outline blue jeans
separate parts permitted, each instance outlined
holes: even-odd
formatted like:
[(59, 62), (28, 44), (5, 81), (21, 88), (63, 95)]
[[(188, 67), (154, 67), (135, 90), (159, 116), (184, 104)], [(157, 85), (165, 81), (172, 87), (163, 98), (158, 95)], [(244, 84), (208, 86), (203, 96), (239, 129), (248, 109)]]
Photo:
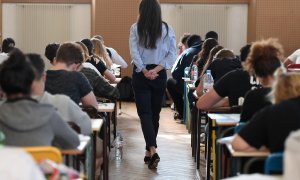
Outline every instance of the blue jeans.
[[(135, 97), (136, 106), (137, 108), (137, 112), (139, 116), (144, 137), (146, 144), (146, 150), (149, 151), (149, 147), (153, 146), (157, 147), (157, 143), (156, 140), (158, 132), (159, 126), (160, 112), (161, 110), (163, 97), (166, 89), (166, 80), (167, 76), (165, 70), (161, 70), (158, 77), (156, 79), (152, 80), (147, 79), (142, 72), (138, 73), (133, 70), (132, 80), (132, 84)], [(147, 69), (152, 69), (156, 66), (150, 65), (152, 66), (147, 66)]]

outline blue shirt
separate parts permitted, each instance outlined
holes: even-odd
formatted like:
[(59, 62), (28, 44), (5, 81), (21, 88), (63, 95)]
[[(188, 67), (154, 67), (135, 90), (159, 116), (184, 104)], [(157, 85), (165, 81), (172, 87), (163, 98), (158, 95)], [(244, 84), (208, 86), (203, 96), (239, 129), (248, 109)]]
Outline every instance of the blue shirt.
[(154, 49), (148, 49), (144, 47), (139, 44), (139, 39), (137, 29), (137, 25), (136, 23), (131, 26), (130, 33), (129, 44), (130, 48), (130, 52), (132, 59), (132, 61), (137, 68), (136, 67), (136, 72), (139, 72), (149, 64), (153, 64), (160, 65), (166, 69), (170, 69), (174, 63), (176, 59), (176, 40), (174, 31), (169, 25), (168, 35), (167, 33), (167, 29), (165, 25), (163, 23), (162, 28), (162, 35), (156, 42), (156, 48)]

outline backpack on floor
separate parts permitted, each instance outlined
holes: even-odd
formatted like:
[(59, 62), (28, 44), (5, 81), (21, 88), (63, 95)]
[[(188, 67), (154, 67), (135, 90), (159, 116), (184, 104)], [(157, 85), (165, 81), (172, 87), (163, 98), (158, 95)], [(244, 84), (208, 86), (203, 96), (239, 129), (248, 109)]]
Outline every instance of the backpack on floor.
[(119, 89), (120, 96), (120, 100), (123, 101), (134, 101), (134, 95), (132, 86), (131, 81), (132, 83), (132, 78), (127, 76), (126, 76), (121, 79), (121, 80), (117, 85), (118, 91)]

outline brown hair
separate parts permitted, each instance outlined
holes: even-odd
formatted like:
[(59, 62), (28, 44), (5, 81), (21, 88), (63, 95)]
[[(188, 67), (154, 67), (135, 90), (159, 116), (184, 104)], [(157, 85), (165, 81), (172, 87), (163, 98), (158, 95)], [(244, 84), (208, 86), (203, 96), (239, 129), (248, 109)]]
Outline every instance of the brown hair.
[(251, 74), (255, 75), (259, 77), (266, 77), (273, 74), (276, 69), (281, 66), (281, 62), (280, 59), (283, 55), (283, 50), (282, 46), (278, 41), (278, 39), (270, 38), (266, 40), (264, 40), (258, 41), (254, 43), (253, 44), (250, 49), (250, 52), (246, 60), (245, 65), (245, 69)]
[(225, 58), (230, 59), (234, 59), (235, 57), (234, 53), (230, 50), (228, 49), (222, 49), (216, 53), (214, 57), (214, 59), (223, 59)]
[(273, 86), (273, 91), (272, 89), (271, 95), (273, 103), (277, 104), (285, 100), (299, 96), (300, 96), (300, 74), (298, 73), (286, 73), (284, 67), (281, 67), (275, 72), (276, 76), (276, 80)]
[(87, 48), (84, 43), (83, 43), (79, 41), (75, 42), (80, 45), (82, 49), (84, 58), (84, 62), (85, 62), (89, 59), (90, 59), (91, 56), (89, 56), (89, 53)]
[(206, 71), (209, 66), (213, 60), (214, 57), (217, 52), (224, 48), (224, 47), (220, 45), (217, 45), (213, 48), (212, 48), (209, 54), (209, 56), (205, 65), (202, 72), (201, 73), (200, 77), (204, 76), (203, 75)]
[(69, 66), (74, 63), (77, 64), (82, 63), (84, 58), (83, 57), (83, 53), (82, 49), (78, 44), (71, 42), (66, 42), (62, 44), (61, 44), (57, 52), (56, 60), (59, 62), (62, 62), (67, 64), (67, 66)]

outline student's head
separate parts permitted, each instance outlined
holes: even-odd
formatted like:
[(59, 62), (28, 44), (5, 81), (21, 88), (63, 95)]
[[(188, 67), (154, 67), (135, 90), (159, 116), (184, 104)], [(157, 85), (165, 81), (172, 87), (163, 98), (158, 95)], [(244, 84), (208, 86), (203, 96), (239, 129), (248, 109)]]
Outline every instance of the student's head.
[(249, 54), (251, 46), (251, 44), (247, 44), (240, 49), (240, 60), (241, 62), (245, 62)]
[(42, 58), (39, 54), (31, 53), (27, 54), (26, 53), (26, 57), (27, 59), (31, 64), (34, 70), (35, 76), (35, 80), (41, 80), (45, 75), (45, 64)]
[(218, 34), (214, 31), (210, 31), (206, 33), (205, 38), (205, 39), (212, 38), (218, 41)]
[(2, 52), (6, 53), (10, 53), (14, 48), (15, 46), (15, 41), (11, 38), (5, 38), (2, 43)]
[(182, 37), (180, 39), (180, 44), (179, 45), (184, 47), (184, 49), (187, 49), (189, 47), (187, 41), (188, 43), (188, 38), (192, 35), (188, 33), (184, 33)]
[(91, 40), (93, 44), (93, 48), (94, 47), (93, 53), (100, 57), (106, 57), (107, 55), (106, 49), (105, 48), (99, 39), (92, 38)]
[(90, 56), (94, 54), (93, 53), (94, 48), (93, 44), (91, 40), (86, 38), (86, 39), (81, 40), (81, 41), (87, 48)]
[(208, 58), (206, 63), (200, 76), (201, 77), (205, 74), (207, 69), (211, 63), (214, 59), (215, 54), (222, 49), (223, 49), (223, 46), (217, 45), (210, 50)]
[(286, 73), (285, 69), (282, 67), (281, 67), (276, 70), (275, 75), (276, 79), (271, 93), (273, 99), (273, 103), (277, 104), (285, 100), (296, 97), (300, 96), (300, 74), (298, 73)]
[(156, 48), (156, 40), (161, 37), (162, 31), (162, 22), (161, 9), (160, 5), (157, 0), (143, 0), (140, 2), (139, 11), (139, 15), (137, 23), (137, 28), (139, 39), (139, 44), (147, 48), (153, 49)]
[(0, 68), (0, 85), (2, 90), (6, 95), (8, 99), (15, 98), (13, 97), (29, 96), (31, 93), (31, 85), (35, 77), (34, 71), (31, 65), (28, 61), (23, 53), (19, 50), (13, 50), (10, 55), (7, 61), (3, 62), (3, 63)]
[(197, 44), (201, 44), (201, 37), (199, 35), (195, 34), (191, 35), (190, 35), (187, 40), (187, 46), (190, 47)]
[(47, 45), (45, 49), (45, 54), (46, 58), (50, 61), (51, 64), (53, 64), (54, 59), (56, 56), (57, 51), (60, 45), (57, 43), (51, 43)]
[(217, 44), (218, 46), (218, 41), (212, 38), (209, 38), (205, 40), (202, 46), (202, 50), (199, 52), (200, 58), (199, 60), (204, 60), (206, 61), (212, 48), (214, 48)]
[(254, 43), (253, 44), (250, 49), (250, 52), (246, 60), (245, 65), (246, 70), (251, 74), (258, 76), (256, 77), (264, 78), (269, 76), (273, 76), (274, 73), (277, 68), (281, 66), (281, 62), (280, 59), (283, 55), (283, 50), (282, 45), (277, 41), (279, 40), (275, 39), (270, 38), (270, 39), (258, 41)]
[(71, 42), (68, 42), (61, 44), (57, 52), (56, 61), (57, 62), (63, 63), (67, 65), (67, 66), (71, 66), (72, 64), (79, 65), (83, 62), (83, 53), (82, 48), (78, 44)]
[(224, 58), (229, 59), (234, 59), (236, 57), (233, 52), (234, 51), (232, 51), (228, 49), (222, 49), (216, 53), (214, 57), (214, 58), (219, 59), (226, 59)]
[(80, 45), (80, 46), (82, 49), (84, 56), (84, 62), (88, 60), (89, 59), (90, 59), (89, 53), (87, 48), (84, 43), (83, 43), (79, 41), (75, 42), (79, 45)]
[(104, 45), (104, 38), (100, 35), (96, 35), (91, 38), (93, 39), (97, 39), (100, 40)]

